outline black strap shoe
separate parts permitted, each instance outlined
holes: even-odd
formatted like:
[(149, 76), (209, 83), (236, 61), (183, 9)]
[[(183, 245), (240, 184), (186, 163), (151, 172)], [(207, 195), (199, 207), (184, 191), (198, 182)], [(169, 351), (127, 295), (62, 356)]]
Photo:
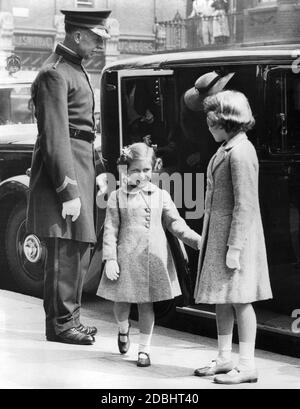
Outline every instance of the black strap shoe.
[(92, 326), (85, 326), (82, 324), (75, 328), (82, 333), (87, 335), (94, 336), (96, 335), (98, 331), (96, 327)]
[(65, 331), (57, 335), (47, 335), (47, 341), (66, 343), (70, 344), (87, 345), (92, 345), (95, 341), (94, 337), (89, 335), (87, 335), (77, 330), (77, 328), (72, 328), (70, 329)]
[(143, 352), (139, 352), (138, 354), (138, 358), (137, 365), (139, 367), (147, 367), (151, 365), (150, 356), (148, 353)]
[[(129, 333), (131, 324), (129, 322), (129, 326), (128, 331), (126, 334), (118, 333), (118, 345), (119, 351), (121, 354), (125, 354), (128, 352), (130, 345)], [(125, 342), (121, 341), (121, 337), (127, 337), (127, 341)]]

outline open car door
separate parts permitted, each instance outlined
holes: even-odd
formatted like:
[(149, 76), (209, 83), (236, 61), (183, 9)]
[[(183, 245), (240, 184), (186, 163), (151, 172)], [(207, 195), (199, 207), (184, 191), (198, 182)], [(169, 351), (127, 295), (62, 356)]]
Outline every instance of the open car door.
[[(138, 69), (140, 70), (123, 70), (106, 73), (106, 77), (102, 84), (102, 90), (101, 113), (106, 116), (101, 119), (102, 127), (102, 151), (108, 171), (117, 176), (116, 160), (120, 154), (122, 148), (136, 142), (142, 141), (145, 136), (150, 137), (152, 143), (157, 146), (157, 151), (165, 153), (170, 145), (169, 137), (178, 116), (176, 101), (176, 90), (173, 70)], [(176, 304), (182, 305), (190, 302), (191, 291), (190, 278), (188, 266), (188, 257), (183, 243), (167, 232), (168, 241), (177, 271), (179, 281), (183, 295)], [(85, 291), (96, 292), (103, 268), (102, 261), (102, 249), (103, 227), (105, 213), (102, 209), (98, 229), (98, 242), (94, 249), (91, 264), (85, 282)], [(157, 314), (162, 317), (169, 308), (166, 303), (161, 303), (156, 310)], [(167, 159), (169, 163), (173, 160), (170, 155)]]

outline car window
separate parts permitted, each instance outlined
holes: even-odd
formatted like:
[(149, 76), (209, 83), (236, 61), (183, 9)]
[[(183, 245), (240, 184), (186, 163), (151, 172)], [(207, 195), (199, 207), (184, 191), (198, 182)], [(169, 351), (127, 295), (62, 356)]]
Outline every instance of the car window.
[[(175, 118), (175, 90), (174, 79), (158, 75), (123, 79), (121, 84), (122, 102), (123, 145), (128, 145), (133, 143), (147, 140), (157, 147), (156, 155), (161, 158), (165, 167), (175, 166), (177, 162), (174, 142), (172, 139), (173, 134), (172, 129)], [(163, 98), (166, 94), (169, 98)]]
[(34, 123), (34, 118), (33, 105), (31, 100), (30, 89), (29, 85), (19, 86), (9, 86), (0, 88), (0, 126), (6, 125), (21, 124), (27, 124)]

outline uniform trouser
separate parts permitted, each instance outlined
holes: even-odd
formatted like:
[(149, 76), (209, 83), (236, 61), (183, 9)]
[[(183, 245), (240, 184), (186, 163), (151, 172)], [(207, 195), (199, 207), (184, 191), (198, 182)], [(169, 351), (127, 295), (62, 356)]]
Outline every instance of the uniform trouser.
[(80, 315), (81, 299), (84, 277), (89, 265), (90, 259), (90, 244), (71, 240), (52, 238), (46, 240), (47, 252), (44, 286), (44, 308), (46, 316), (46, 335), (54, 334), (58, 334), (69, 329), (80, 325)]

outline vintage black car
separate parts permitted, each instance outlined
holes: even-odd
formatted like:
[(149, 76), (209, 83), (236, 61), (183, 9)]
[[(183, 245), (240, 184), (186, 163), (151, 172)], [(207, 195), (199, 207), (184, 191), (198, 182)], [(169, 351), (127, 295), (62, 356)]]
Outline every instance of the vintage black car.
[[(107, 171), (117, 176), (116, 161), (122, 147), (132, 142), (135, 135), (129, 119), (130, 111), (129, 107), (130, 93), (134, 87), (139, 90), (139, 106), (135, 107), (144, 119), (143, 126), (151, 122), (151, 131), (161, 152), (171, 152), (180, 134), (181, 97), (185, 91), (193, 86), (197, 78), (208, 71), (216, 70), (221, 73), (236, 72), (230, 87), (245, 93), (248, 97), (256, 118), (256, 128), (248, 134), (257, 151), (260, 164), (260, 202), (266, 240), (271, 282), (274, 296), (273, 300), (257, 304), (259, 328), (266, 334), (271, 349), (299, 356), (300, 334), (299, 314), (300, 271), (300, 50), (287, 46), (279, 48), (242, 49), (170, 53), (147, 56), (113, 63), (104, 68), (101, 79), (101, 149), (107, 165)], [(0, 193), (0, 230), (1, 274), (8, 271), (21, 290), (30, 294), (41, 294), (42, 289), (45, 252), (37, 237), (25, 235), (26, 204), (29, 176), (25, 173), (30, 166), (32, 150), (36, 132), (29, 94), (30, 81), (20, 83), (17, 87), (0, 82)], [(194, 332), (208, 333), (209, 326), (214, 329), (214, 309), (207, 305), (194, 305), (193, 294), (197, 265), (197, 253), (185, 248), (179, 241), (170, 237), (170, 243), (184, 296), (177, 299), (173, 302), (159, 303), (155, 307), (157, 317), (163, 324)], [(101, 233), (99, 229), (99, 240), (93, 251), (91, 265), (86, 281), (85, 290), (94, 292), (99, 281), (101, 269)], [(167, 171), (180, 171), (179, 165), (187, 162), (192, 169), (198, 159), (190, 152), (187, 158), (184, 145), (178, 156), (167, 156)], [(201, 219), (186, 220), (191, 226), (201, 232)], [(100, 226), (106, 213), (102, 208)], [(191, 171), (194, 176), (198, 173), (196, 167)], [(206, 327), (204, 321), (212, 323)]]
[[(110, 172), (116, 173), (116, 161), (121, 147), (135, 141), (137, 133), (132, 124), (132, 109), (140, 116), (140, 133), (147, 133), (147, 118), (152, 117), (148, 132), (163, 155), (177, 144), (177, 157), (166, 156), (168, 171), (183, 173), (187, 167), (194, 177), (197, 173), (197, 156), (182, 141), (182, 128), (191, 125), (183, 122), (181, 100), (185, 91), (193, 87), (197, 78), (209, 71), (215, 71), (221, 74), (236, 73), (227, 87), (245, 93), (248, 97), (256, 119), (256, 126), (248, 135), (257, 150), (260, 164), (260, 201), (266, 241), (271, 281), (274, 296), (273, 300), (257, 304), (259, 327), (274, 335), (277, 340), (284, 333), (300, 341), (298, 324), (300, 284), (300, 64), (300, 51), (295, 47), (282, 47), (184, 52), (159, 54), (112, 63), (103, 70), (101, 90), (102, 151)], [(189, 259), (187, 266), (191, 274), (186, 274), (185, 253), (176, 252), (178, 271), (185, 297), (177, 302), (175, 314), (171, 307), (166, 322), (188, 329), (202, 327), (198, 320), (202, 317), (214, 318), (214, 309), (206, 305), (194, 305), (193, 295), (198, 255), (187, 248)], [(198, 124), (196, 130), (190, 127), (193, 138), (200, 138), (204, 128)], [(201, 233), (201, 220), (186, 220), (190, 225)], [(182, 214), (189, 210), (182, 208)], [(194, 318), (197, 324), (191, 324)]]

